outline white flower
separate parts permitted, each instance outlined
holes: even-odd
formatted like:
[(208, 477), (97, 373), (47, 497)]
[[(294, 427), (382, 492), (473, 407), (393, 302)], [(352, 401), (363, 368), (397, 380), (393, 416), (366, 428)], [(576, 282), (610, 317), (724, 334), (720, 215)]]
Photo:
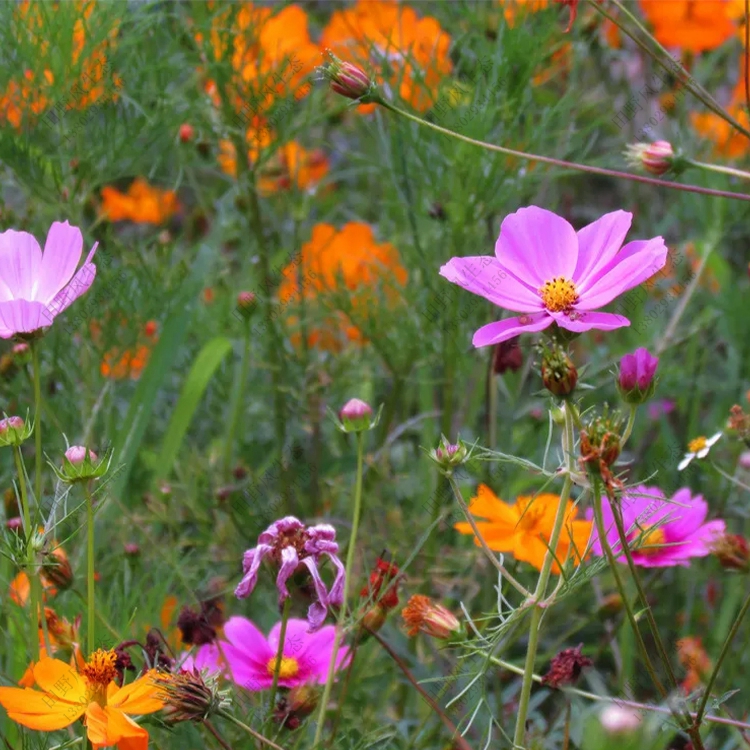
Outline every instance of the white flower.
[(719, 440), (723, 433), (718, 432), (709, 438), (701, 436), (690, 441), (688, 445), (688, 451), (678, 466), (678, 470), (682, 470), (688, 466), (694, 458), (703, 458), (708, 455), (710, 448)]

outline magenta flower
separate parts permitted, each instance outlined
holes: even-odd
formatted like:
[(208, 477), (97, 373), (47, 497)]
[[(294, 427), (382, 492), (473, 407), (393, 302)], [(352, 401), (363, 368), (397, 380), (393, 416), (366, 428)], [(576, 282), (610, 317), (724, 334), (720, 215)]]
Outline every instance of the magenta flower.
[[(276, 583), (279, 594), (279, 607), (290, 595), (285, 583), (296, 573), (306, 568), (312, 578), (317, 599), (308, 609), (310, 633), (321, 628), (326, 616), (329, 604), (339, 606), (343, 604), (345, 569), (338, 556), (338, 545), (335, 540), (335, 529), (326, 523), (307, 527), (295, 517), (289, 516), (275, 522), (259, 536), (257, 546), (245, 552), (243, 559), (243, 577), (234, 594), (241, 599), (250, 595), (256, 585), (259, 568), (263, 559), (268, 558), (279, 568)], [(328, 592), (317, 568), (324, 555), (328, 556), (337, 571), (334, 583)]]
[[(689, 488), (681, 488), (668, 502), (660, 488), (641, 485), (626, 492), (621, 501), (624, 526), (635, 564), (645, 567), (689, 566), (690, 558), (708, 556), (715, 540), (725, 533), (725, 523), (722, 519), (705, 522), (709, 507), (700, 495), (692, 496)], [(609, 544), (616, 556), (622, 551), (609, 500), (603, 501), (603, 520)], [(594, 553), (600, 556), (604, 554), (595, 527), (592, 543)], [(627, 563), (625, 555), (621, 553), (617, 558), (620, 563)], [(590, 509), (588, 515), (591, 519), (594, 515)]]
[[(230, 669), (233, 681), (238, 685), (250, 691), (261, 691), (271, 688), (276, 669), (281, 622), (274, 625), (267, 639), (249, 619), (236, 616), (228, 619), (224, 626), (226, 641), (219, 644)], [(332, 624), (310, 634), (306, 620), (291, 618), (288, 621), (279, 670), (278, 686), (291, 688), (308, 683), (322, 684), (326, 682), (332, 655), (336, 629)], [(343, 666), (348, 657), (349, 651), (348, 647), (341, 647), (338, 651), (335, 664), (337, 672)], [(218, 661), (214, 669), (220, 669)]]
[(73, 227), (67, 222), (53, 222), (50, 228), (43, 253), (36, 239), (28, 232), (8, 230), (0, 234), (0, 338), (10, 338), (19, 333), (30, 333), (52, 324), (54, 318), (88, 290), (96, 276), (96, 267), (91, 261), (98, 243), (94, 245), (80, 269), (76, 272), (82, 254), (83, 240), (80, 229)]
[(644, 392), (651, 385), (659, 362), (658, 358), (650, 354), (647, 349), (641, 347), (634, 352), (623, 356), (620, 361), (619, 386), (625, 391), (631, 391), (637, 388)]
[(550, 211), (531, 205), (507, 216), (503, 221), (495, 249), (496, 257), (484, 256), (453, 258), (441, 268), (440, 274), (452, 282), (502, 308), (524, 314), (485, 325), (474, 333), (473, 342), (475, 347), (497, 344), (520, 334), (540, 331), (555, 323), (573, 333), (593, 329), (610, 330), (631, 324), (624, 316), (596, 311), (624, 292), (644, 282), (664, 266), (668, 252), (662, 237), (622, 244), (631, 224), (632, 214), (622, 211), (610, 212), (577, 232), (566, 220)]

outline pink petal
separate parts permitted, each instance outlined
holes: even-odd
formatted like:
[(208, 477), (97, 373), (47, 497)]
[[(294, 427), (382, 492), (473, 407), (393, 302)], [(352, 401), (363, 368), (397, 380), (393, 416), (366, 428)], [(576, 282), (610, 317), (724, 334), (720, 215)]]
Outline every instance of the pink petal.
[(549, 313), (559, 326), (568, 330), (575, 332), (581, 332), (593, 329), (606, 330), (611, 330), (630, 325), (630, 321), (623, 316), (617, 314), (596, 312), (578, 312), (577, 309), (572, 317), (562, 313)]
[[(299, 659), (316, 636), (308, 634), (308, 629), (309, 625), (307, 620), (296, 618), (288, 618), (283, 653), (284, 657)], [(281, 622), (277, 622), (272, 628), (268, 636), (268, 644), (273, 654), (277, 654), (281, 627)]]
[(577, 285), (583, 286), (589, 277), (604, 267), (619, 251), (630, 228), (632, 220), (632, 213), (619, 210), (604, 215), (592, 223), (581, 229), (577, 232), (578, 242), (578, 259), (573, 279)]
[(260, 691), (270, 688), (272, 684), (272, 676), (268, 671), (268, 661), (274, 654), (269, 655), (262, 664), (250, 660), (245, 652), (230, 644), (225, 644), (222, 648), (223, 653), (230, 667), (232, 678), (236, 684), (250, 691)]
[(518, 209), (520, 210), (504, 218), (495, 248), (495, 252), (500, 264), (517, 278), (533, 288), (539, 288), (547, 281), (559, 276), (572, 280), (578, 257), (578, 241), (574, 229), (566, 220), (552, 212), (535, 206)]
[(78, 271), (68, 285), (61, 290), (47, 306), (50, 312), (54, 315), (58, 315), (66, 309), (78, 298), (87, 292), (93, 283), (96, 275), (96, 266), (92, 263), (87, 262)]
[[(667, 521), (662, 528), (664, 533), (666, 542), (677, 542), (690, 539), (698, 530), (704, 522), (708, 513), (708, 505), (699, 494), (692, 498), (689, 488), (683, 488), (676, 493), (654, 517), (653, 523), (666, 517)], [(682, 507), (686, 504), (690, 507)]]
[(514, 278), (510, 273), (506, 271), (496, 259), (489, 256), (475, 256), (462, 258), (453, 258), (440, 268), (440, 275), (470, 292), (478, 295), (505, 309), (520, 312), (535, 312), (544, 308), (538, 293)]
[[(194, 669), (201, 670), (206, 669), (210, 672), (222, 672), (222, 659), (219, 647), (215, 644), (203, 644), (197, 651), (195, 655), (192, 659)], [(183, 668), (188, 669), (185, 665)]]
[(28, 333), (51, 325), (55, 317), (42, 303), (22, 299), (0, 302), (0, 338), (10, 338), (17, 333)]
[(272, 551), (272, 547), (267, 544), (258, 544), (257, 547), (247, 550), (243, 556), (243, 578), (237, 586), (235, 590), (235, 596), (240, 599), (245, 598), (250, 595), (254, 589), (257, 582), (257, 578), (260, 565), (265, 556)]
[(52, 301), (55, 297), (71, 279), (76, 270), (81, 257), (83, 245), (83, 239), (80, 229), (71, 225), (67, 221), (53, 223), (49, 230), (39, 271), (34, 299), (46, 304)]
[(39, 273), (39, 268), (42, 261), (41, 249), (36, 239), (30, 233), (8, 230), (0, 234), (0, 301), (7, 301), (15, 299), (33, 300), (34, 285)]
[(313, 633), (321, 628), (327, 614), (328, 606), (328, 593), (317, 568), (316, 562), (310, 556), (301, 561), (308, 569), (310, 573), (318, 600), (311, 603), (308, 609), (308, 619), (309, 627), (308, 632)]
[[(539, 313), (511, 318), (488, 324), (477, 330), (474, 335), (472, 342), (476, 348), (496, 344), (522, 334), (541, 331), (553, 323), (554, 319), (545, 311)], [(528, 320), (528, 322), (520, 322)]]
[(278, 572), (276, 582), (279, 595), (279, 607), (290, 595), (286, 586), (286, 582), (294, 573), (299, 564), (299, 557), (295, 548), (291, 546), (282, 549), (281, 556), (281, 565)]
[(275, 654), (262, 632), (248, 619), (240, 616), (233, 616), (227, 620), (224, 626), (225, 639), (242, 655), (243, 660), (255, 665), (264, 669), (270, 657)]
[(609, 303), (622, 293), (641, 284), (655, 274), (666, 264), (667, 248), (662, 237), (657, 237), (650, 240), (635, 241), (628, 244), (605, 266), (587, 279), (586, 283), (578, 287), (579, 299), (575, 309), (586, 310), (598, 309)]

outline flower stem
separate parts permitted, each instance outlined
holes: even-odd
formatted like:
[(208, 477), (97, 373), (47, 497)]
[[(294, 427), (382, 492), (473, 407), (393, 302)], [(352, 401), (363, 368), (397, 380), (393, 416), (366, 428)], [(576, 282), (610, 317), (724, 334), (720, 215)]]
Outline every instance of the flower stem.
[(248, 376), (251, 342), (251, 329), (249, 320), (243, 320), (244, 326), (244, 334), (243, 347), (239, 370), (239, 377), (234, 390), (230, 406), (229, 419), (224, 455), (224, 476), (228, 478), (231, 468), (234, 444), (241, 413), (245, 386)]
[(356, 432), (357, 440), (357, 468), (354, 503), (352, 530), (347, 549), (343, 595), (343, 601), (339, 611), (336, 630), (326, 683), (320, 705), (315, 735), (312, 750), (317, 748), (321, 740), (327, 705), (330, 698), (336, 666), (336, 660), (342, 637), (344, 620), (346, 615), (349, 584), (352, 576), (352, 570), (361, 511), (361, 505), (364, 451), (364, 431)]
[(463, 498), (460, 490), (452, 474), (448, 478), (451, 487), (455, 498), (472, 529), (475, 536), (488, 559), (503, 577), (527, 599), (531, 597), (531, 593), (522, 584), (516, 580), (497, 558), (490, 548), (479, 530), (475, 520)]
[(702, 169), (706, 171), (714, 172), (738, 177), (742, 179), (750, 180), (750, 173), (739, 169), (722, 165), (718, 165), (696, 161), (691, 159), (685, 159), (686, 163), (694, 167)]
[(254, 730), (229, 713), (224, 711), (222, 711), (217, 714), (230, 721), (254, 738), (263, 744), (276, 750), (285, 750), (283, 748)]
[(87, 512), (87, 645), (89, 654), (93, 652), (95, 640), (95, 591), (94, 568), (94, 515), (93, 498), (91, 494), (89, 484), (85, 483), (86, 504)]
[(628, 420), (620, 442), (621, 449), (625, 444), (629, 438), (632, 432), (636, 418), (637, 408), (635, 405), (630, 405)]
[(274, 706), (282, 660), (288, 622), (292, 602), (291, 597), (287, 597), (284, 602), (282, 614), (280, 634), (274, 670), (269, 703), (269, 719), (273, 716)]
[(695, 185), (676, 183), (610, 169), (581, 164), (515, 150), (471, 138), (423, 119), (397, 107), (384, 99), (380, 98), (377, 102), (385, 108), (399, 115), (442, 134), (484, 149), (532, 161), (550, 164), (554, 166), (643, 183), (666, 188), (720, 197), (730, 198), (745, 201), (750, 201), (750, 195), (706, 188)]
[(30, 343), (34, 376), (34, 396), (35, 410), (34, 415), (35, 453), (35, 498), (38, 505), (41, 505), (42, 479), (42, 444), (41, 421), (42, 404), (41, 387), (41, 378), (39, 354), (37, 341), (33, 340)]
[(563, 448), (567, 470), (549, 542), (549, 547), (544, 559), (535, 591), (528, 603), (533, 607), (531, 617), (528, 643), (513, 743), (513, 748), (523, 748), (526, 734), (526, 722), (529, 704), (542, 615), (544, 610), (541, 604), (544, 598), (563, 526), (568, 502), (572, 486), (571, 472), (574, 468), (574, 436), (572, 411), (575, 407), (569, 401), (565, 406), (564, 417)]

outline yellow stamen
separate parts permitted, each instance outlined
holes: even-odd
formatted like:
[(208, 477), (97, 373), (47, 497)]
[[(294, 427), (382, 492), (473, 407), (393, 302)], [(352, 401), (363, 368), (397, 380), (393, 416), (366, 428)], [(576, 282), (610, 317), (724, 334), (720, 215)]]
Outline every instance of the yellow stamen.
[(81, 675), (92, 685), (98, 687), (105, 687), (117, 677), (117, 671), (115, 667), (117, 656), (113, 650), (106, 650), (98, 649), (90, 655), (89, 661), (80, 669)]
[[(286, 679), (291, 678), (297, 675), (299, 671), (299, 664), (296, 659), (288, 657), (282, 657), (280, 663), (278, 671), (279, 679)], [(267, 670), (269, 675), (273, 675), (276, 670), (277, 657), (273, 656), (267, 663)]]
[(578, 294), (574, 282), (563, 277), (556, 277), (546, 282), (538, 291), (546, 308), (552, 312), (562, 312), (569, 311), (574, 304), (578, 302)]
[(707, 441), (704, 436), (700, 436), (688, 442), (688, 452), (693, 453), (697, 453), (702, 450), (706, 447)]
[(666, 538), (662, 528), (645, 529), (639, 541), (638, 551), (640, 554), (651, 555), (659, 553), (666, 542)]

